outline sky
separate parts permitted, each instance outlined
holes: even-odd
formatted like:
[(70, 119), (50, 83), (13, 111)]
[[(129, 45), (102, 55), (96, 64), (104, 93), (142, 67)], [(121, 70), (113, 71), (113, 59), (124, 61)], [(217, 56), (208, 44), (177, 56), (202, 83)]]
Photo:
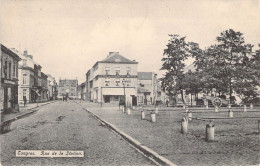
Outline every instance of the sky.
[[(204, 48), (216, 42), (216, 38), (224, 30), (231, 29), (242, 32), (246, 42), (257, 46), (260, 42), (260, 0), (185, 0), (101, 0), (11, 0), (0, 0), (0, 40), (2, 44), (9, 48), (14, 48), (21, 52), (26, 49), (29, 54), (33, 55), (35, 61), (41, 65), (44, 73), (53, 75), (57, 80), (66, 78), (69, 79), (78, 79), (80, 83), (85, 81), (85, 74), (96, 62), (105, 58), (109, 52), (117, 52), (129, 59), (138, 61), (138, 71), (151, 71), (157, 73), (159, 77), (163, 75), (161, 71), (163, 52), (169, 39), (168, 34), (177, 34), (181, 36), (186, 36), (186, 40), (199, 43), (200, 47)], [(192, 60), (187, 60), (186, 65), (192, 63)]]

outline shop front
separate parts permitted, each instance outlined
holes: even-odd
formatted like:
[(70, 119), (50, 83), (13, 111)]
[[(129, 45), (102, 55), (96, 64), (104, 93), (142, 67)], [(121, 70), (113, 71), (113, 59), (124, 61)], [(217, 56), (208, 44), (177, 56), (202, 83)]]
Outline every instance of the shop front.
[(2, 105), (1, 111), (2, 109), (4, 114), (12, 112), (19, 111), (18, 102), (18, 85), (17, 81), (6, 79), (2, 78), (1, 81), (1, 97), (2, 101), (1, 107)]

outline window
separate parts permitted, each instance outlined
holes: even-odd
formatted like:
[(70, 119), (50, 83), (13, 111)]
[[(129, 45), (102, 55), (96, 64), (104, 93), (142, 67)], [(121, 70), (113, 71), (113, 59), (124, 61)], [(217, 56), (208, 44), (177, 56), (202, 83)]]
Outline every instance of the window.
[(4, 78), (7, 78), (7, 61), (5, 61), (4, 70)]
[(115, 96), (115, 101), (119, 101), (119, 96)]
[(110, 69), (110, 67), (105, 67), (105, 74), (108, 75), (109, 75)]
[(107, 78), (105, 80), (105, 86), (109, 86), (110, 84), (110, 80), (111, 79)]
[(27, 74), (23, 74), (23, 84), (27, 84)]
[(120, 78), (117, 78), (116, 81), (116, 86), (119, 86), (120, 82)]
[(119, 75), (120, 73), (120, 67), (116, 67), (116, 75)]
[(23, 66), (26, 66), (27, 60), (25, 59), (23, 59)]
[(9, 79), (11, 79), (11, 62), (9, 62)]
[(126, 86), (130, 86), (131, 84), (131, 79), (127, 79), (126, 82)]
[(26, 89), (23, 89), (23, 96), (26, 96)]
[(131, 74), (131, 67), (127, 67), (126, 71), (128, 76), (129, 75)]
[(13, 66), (13, 77), (16, 77), (15, 72), (16, 74), (15, 70), (16, 72), (16, 67), (14, 63)]

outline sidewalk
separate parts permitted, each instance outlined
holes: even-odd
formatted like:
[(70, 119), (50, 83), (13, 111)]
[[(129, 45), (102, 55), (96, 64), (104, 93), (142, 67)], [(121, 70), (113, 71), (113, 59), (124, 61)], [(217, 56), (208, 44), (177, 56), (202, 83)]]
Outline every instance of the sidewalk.
[[(188, 134), (180, 134), (180, 122), (185, 113), (183, 109), (177, 108), (170, 111), (166, 111), (168, 108), (159, 111), (156, 115), (156, 123), (151, 123), (150, 111), (146, 111), (146, 116), (145, 120), (141, 120), (141, 113), (136, 110), (131, 112), (131, 115), (124, 114), (118, 110), (118, 107), (100, 107), (100, 105), (94, 103), (82, 102), (81, 105), (88, 110), (135, 139), (144, 145), (158, 153), (158, 154), (179, 165), (254, 165), (260, 161), (258, 157), (259, 151), (256, 147), (259, 147), (258, 136), (255, 132), (257, 128), (256, 120), (246, 119), (214, 120), (214, 124), (216, 125), (215, 141), (211, 143), (205, 142), (205, 127), (208, 122), (193, 120), (189, 122), (189, 129)], [(227, 117), (226, 111), (217, 113), (213, 112), (209, 112), (194, 113), (193, 117)], [(260, 112), (248, 110), (246, 113), (240, 112), (235, 113), (235, 117), (260, 116)]]
[[(20, 116), (28, 114), (33, 112), (33, 110), (31, 109), (37, 108), (37, 103), (28, 103), (28, 105), (27, 103), (25, 107), (23, 104), (20, 104), (19, 107), (19, 112), (9, 113), (10, 114), (1, 115), (3, 116), (3, 120), (2, 123), (9, 120), (16, 118)], [(38, 107), (55, 102), (53, 101), (47, 101), (49, 102), (40, 103), (39, 102)]]

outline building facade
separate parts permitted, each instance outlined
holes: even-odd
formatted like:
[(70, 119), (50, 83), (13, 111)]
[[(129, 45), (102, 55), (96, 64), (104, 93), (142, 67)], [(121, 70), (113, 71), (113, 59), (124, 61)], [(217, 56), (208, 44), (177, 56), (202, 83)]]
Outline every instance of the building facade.
[(47, 88), (48, 86), (47, 99), (50, 100), (55, 100), (56, 96), (55, 98), (55, 92), (56, 88), (55, 90), (56, 82), (56, 81), (54, 77), (53, 77), (49, 74), (47, 74), (48, 78), (47, 79)]
[(42, 102), (48, 101), (48, 76), (42, 72), (41, 73), (41, 87), (40, 96), (41, 94), (39, 101)]
[(6, 47), (4, 45), (0, 44), (1, 50), (1, 77), (1, 83), (0, 96), (1, 94), (0, 101), (0, 106), (1, 114), (10, 112), (14, 111), (18, 111), (18, 63), (21, 59), (18, 55)]
[(152, 72), (138, 72), (138, 100), (137, 100), (139, 104), (146, 104), (144, 105), (151, 104), (155, 104), (153, 103), (157, 100), (158, 102), (158, 85), (157, 74)]
[(101, 103), (112, 103), (119, 104), (119, 101), (126, 98), (126, 105), (136, 105), (137, 95), (137, 66), (138, 62), (129, 60), (121, 55), (117, 52), (110, 52), (106, 59), (101, 61), (97, 61), (93, 67), (86, 73), (86, 99), (90, 101)]
[(23, 99), (26, 98), (27, 102), (31, 103), (32, 102), (35, 100), (35, 93), (33, 90), (35, 80), (34, 75), (34, 66), (35, 62), (33, 61), (33, 57), (32, 55), (28, 55), (28, 52), (26, 51), (22, 54), (16, 50), (14, 49), (13, 49), (21, 58), (22, 59), (19, 63), (19, 67), (18, 71), (19, 75), (19, 79), (18, 96), (19, 103), (23, 103), (24, 102)]
[(59, 80), (58, 91), (58, 96), (66, 96), (72, 99), (76, 99), (77, 97), (78, 80), (73, 80), (66, 79), (62, 80)]

